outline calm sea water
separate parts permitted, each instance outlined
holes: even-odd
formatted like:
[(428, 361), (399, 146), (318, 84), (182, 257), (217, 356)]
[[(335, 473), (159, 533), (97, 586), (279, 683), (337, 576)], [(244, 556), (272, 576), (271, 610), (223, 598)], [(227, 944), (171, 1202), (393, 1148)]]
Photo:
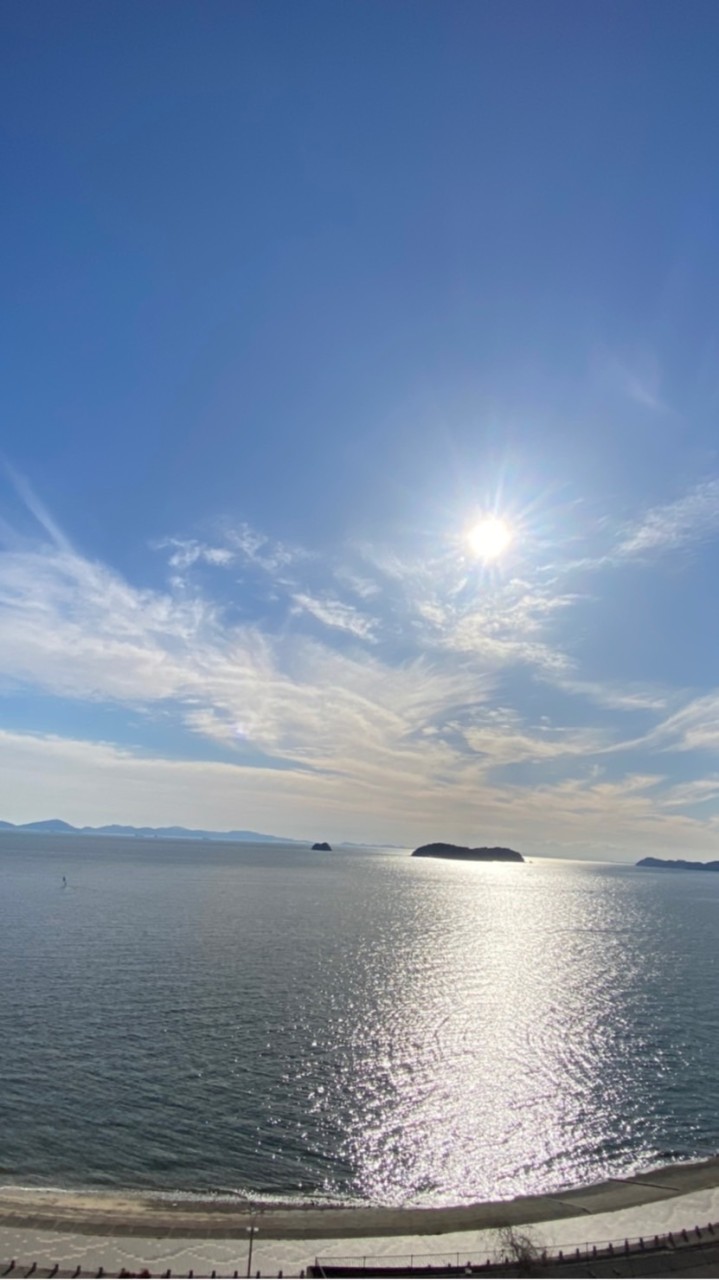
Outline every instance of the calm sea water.
[(399, 1203), (447, 1203), (551, 1189), (719, 1151), (719, 876), (538, 860), (524, 865), (463, 865), (353, 849), (323, 855), (292, 847), (1, 835), (0, 840), (0, 1170), (3, 1181), (31, 1185), (113, 1188)]

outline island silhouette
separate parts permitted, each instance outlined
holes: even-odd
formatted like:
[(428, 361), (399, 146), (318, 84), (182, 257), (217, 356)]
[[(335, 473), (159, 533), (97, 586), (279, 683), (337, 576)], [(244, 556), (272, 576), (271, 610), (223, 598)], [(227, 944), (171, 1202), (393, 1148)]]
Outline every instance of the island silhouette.
[(411, 856), (416, 857), (430, 857), (468, 861), (482, 861), (525, 862), (522, 854), (509, 848), (499, 847), (480, 847), (472, 848), (441, 842), (435, 842), (420, 847), (414, 850)]
[(645, 857), (636, 863), (637, 867), (649, 869), (663, 869), (705, 871), (719, 871), (719, 861), (715, 860), (708, 862), (692, 861), (677, 859), (662, 859), (654, 857)]

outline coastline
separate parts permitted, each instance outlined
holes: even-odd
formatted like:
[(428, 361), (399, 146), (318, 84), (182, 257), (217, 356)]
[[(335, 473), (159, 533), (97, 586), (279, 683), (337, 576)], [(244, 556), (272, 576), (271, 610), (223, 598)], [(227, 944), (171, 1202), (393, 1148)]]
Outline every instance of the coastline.
[(0, 1185), (0, 1226), (98, 1236), (180, 1236), (188, 1238), (246, 1239), (248, 1226), (258, 1224), (264, 1239), (291, 1240), (403, 1235), (431, 1235), (498, 1228), (514, 1224), (532, 1224), (618, 1211), (719, 1187), (719, 1156), (693, 1163), (665, 1165), (646, 1172), (573, 1189), (451, 1207), (394, 1208), (375, 1206), (337, 1207), (258, 1206), (226, 1200), (163, 1199), (151, 1193), (82, 1192)]

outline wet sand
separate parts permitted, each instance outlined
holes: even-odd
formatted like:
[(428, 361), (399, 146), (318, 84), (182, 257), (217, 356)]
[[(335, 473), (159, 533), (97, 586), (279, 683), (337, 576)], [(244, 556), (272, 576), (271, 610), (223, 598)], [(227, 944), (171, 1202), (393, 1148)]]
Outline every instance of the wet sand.
[(264, 1239), (308, 1239), (430, 1235), (494, 1229), (511, 1224), (530, 1224), (616, 1212), (719, 1186), (719, 1156), (699, 1163), (667, 1166), (630, 1177), (613, 1179), (584, 1188), (455, 1207), (429, 1208), (251, 1206), (245, 1202), (161, 1198), (150, 1195), (97, 1192), (93, 1193), (0, 1186), (0, 1226), (102, 1236), (181, 1236), (185, 1238), (246, 1239), (248, 1227), (256, 1223)]

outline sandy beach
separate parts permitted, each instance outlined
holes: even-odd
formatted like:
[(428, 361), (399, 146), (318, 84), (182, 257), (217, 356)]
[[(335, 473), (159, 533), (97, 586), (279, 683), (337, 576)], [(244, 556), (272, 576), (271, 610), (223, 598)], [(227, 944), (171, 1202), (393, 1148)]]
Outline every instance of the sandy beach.
[(91, 1192), (0, 1186), (0, 1225), (72, 1231), (97, 1235), (110, 1234), (144, 1235), (182, 1232), (187, 1237), (244, 1237), (251, 1223), (261, 1224), (263, 1237), (290, 1239), (442, 1233), (495, 1228), (512, 1223), (535, 1223), (631, 1208), (719, 1186), (719, 1156), (699, 1163), (670, 1165), (625, 1178), (610, 1179), (588, 1187), (462, 1206), (431, 1208), (399, 1207), (265, 1207), (224, 1199), (173, 1199), (153, 1195)]
[(439, 1260), (459, 1254), (481, 1261), (496, 1249), (497, 1230), (510, 1224), (529, 1228), (538, 1246), (559, 1248), (694, 1227), (719, 1220), (719, 1157), (696, 1164), (665, 1166), (640, 1175), (549, 1195), (439, 1209), (389, 1208), (274, 1208), (253, 1212), (248, 1205), (162, 1200), (151, 1197), (24, 1189), (7, 1186), (0, 1187), (0, 1262), (14, 1258), (40, 1265), (81, 1266), (85, 1270), (103, 1266), (108, 1273), (124, 1268), (204, 1274), (241, 1269), (247, 1256), (248, 1226), (257, 1226), (252, 1267), (265, 1275), (298, 1275), (318, 1256), (338, 1259), (431, 1256)]

